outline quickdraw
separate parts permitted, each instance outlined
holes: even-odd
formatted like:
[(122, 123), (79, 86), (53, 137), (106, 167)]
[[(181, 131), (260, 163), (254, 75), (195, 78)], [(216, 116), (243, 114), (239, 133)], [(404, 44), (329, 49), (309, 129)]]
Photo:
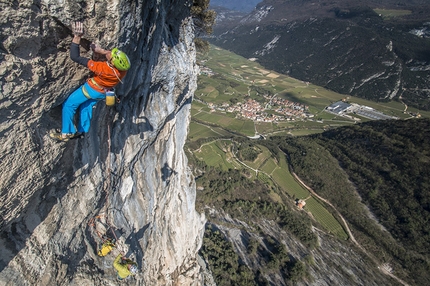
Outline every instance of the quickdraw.
[[(118, 242), (118, 239), (115, 232), (113, 227), (109, 224), (107, 222), (105, 223), (101, 221), (102, 215), (98, 215), (97, 217), (91, 218), (88, 224), (100, 239), (102, 243), (101, 247), (98, 251), (97, 253), (98, 255), (103, 257), (110, 253), (113, 249), (114, 248), (116, 248), (116, 244), (114, 243)], [(96, 221), (104, 226), (107, 229), (105, 230), (110, 229), (112, 233), (113, 237), (109, 237), (106, 233), (104, 234), (99, 231), (96, 226)], [(119, 252), (122, 254), (122, 251)]]

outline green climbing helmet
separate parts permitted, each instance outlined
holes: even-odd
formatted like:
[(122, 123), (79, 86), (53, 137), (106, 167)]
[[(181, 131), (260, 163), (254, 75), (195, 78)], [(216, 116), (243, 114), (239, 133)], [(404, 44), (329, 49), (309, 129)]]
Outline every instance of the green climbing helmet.
[(117, 48), (114, 48), (111, 52), (113, 66), (114, 65), (118, 70), (123, 71), (127, 71), (130, 67), (131, 66), (130, 61), (127, 55), (123, 52)]

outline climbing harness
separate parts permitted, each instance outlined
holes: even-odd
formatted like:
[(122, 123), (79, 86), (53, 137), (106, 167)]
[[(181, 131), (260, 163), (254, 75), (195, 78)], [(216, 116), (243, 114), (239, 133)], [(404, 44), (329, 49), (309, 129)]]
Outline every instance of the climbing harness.
[(95, 86), (100, 90), (105, 90), (106, 88), (100, 85), (95, 81), (94, 77), (90, 78), (91, 83)]
[(87, 99), (92, 99), (84, 85), (82, 85), (82, 91), (84, 95)]
[[(89, 81), (91, 81), (92, 84), (100, 90), (103, 90), (105, 94), (106, 98), (106, 105), (109, 106), (114, 106), (116, 101), (117, 102), (119, 103), (119, 101), (116, 97), (114, 88), (108, 89), (98, 84), (94, 78), (90, 78)], [(122, 83), (121, 79), (119, 77), (116, 73), (114, 69), (112, 68), (108, 62), (107, 61), (108, 66), (112, 69), (115, 75), (121, 83)], [(86, 93), (85, 95), (85, 91), (83, 88), (84, 95), (88, 98), (89, 98)]]

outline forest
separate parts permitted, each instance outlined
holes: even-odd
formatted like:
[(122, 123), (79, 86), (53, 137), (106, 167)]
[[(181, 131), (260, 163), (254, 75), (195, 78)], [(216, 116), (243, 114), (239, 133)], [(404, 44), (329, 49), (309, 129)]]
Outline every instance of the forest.
[[(197, 195), (196, 206), (198, 211), (205, 212), (205, 207), (209, 206), (216, 209), (225, 211), (231, 217), (242, 221), (256, 229), (260, 229), (259, 223), (263, 220), (271, 220), (278, 224), (281, 229), (291, 234), (310, 249), (317, 247), (318, 241), (317, 236), (312, 230), (311, 219), (304, 213), (292, 211), (292, 205), (287, 205), (273, 200), (269, 195), (270, 191), (267, 185), (259, 180), (248, 179), (247, 169), (223, 171), (217, 168), (208, 166), (203, 162), (194, 158), (190, 160), (192, 165), (204, 171), (204, 175), (198, 176), (196, 182), (199, 190)], [(247, 247), (248, 255), (260, 263), (261, 267), (258, 271), (253, 271), (244, 264), (234, 250), (233, 246), (217, 228), (215, 221), (211, 218), (206, 227), (203, 245), (200, 252), (207, 262), (217, 285), (271, 285), (264, 276), (279, 273), (288, 285), (292, 285), (308, 276), (306, 264), (299, 259), (293, 258), (282, 243), (275, 238), (265, 234), (260, 230), (259, 234), (265, 237), (262, 243), (252, 238), (247, 241)], [(252, 144), (244, 144), (244, 150), (250, 150)], [(237, 139), (249, 143), (247, 139)]]
[(284, 245), (271, 237), (265, 237), (265, 243), (269, 245), (271, 249), (270, 253), (263, 250), (258, 241), (254, 240), (250, 240), (247, 251), (250, 256), (256, 257), (258, 253), (263, 254), (265, 267), (254, 273), (245, 265), (241, 263), (239, 258), (232, 245), (216, 227), (216, 225), (208, 224), (205, 231), (203, 246), (200, 253), (209, 263), (212, 274), (216, 283), (221, 286), (236, 285), (244, 285), (248, 286), (257, 285), (272, 285), (262, 274), (279, 271), (287, 282), (287, 285), (293, 285), (307, 276), (307, 272), (305, 263), (299, 260), (291, 260)]
[[(332, 202), (353, 227), (354, 236), (372, 253), (380, 260), (394, 264), (400, 276), (404, 275), (415, 281), (417, 285), (425, 285), (430, 279), (430, 180), (428, 175), (430, 170), (430, 120), (426, 119), (400, 121), (376, 121), (330, 130), (320, 134), (303, 137), (289, 138), (282, 137), (272, 138), (288, 156), (292, 168), (302, 179), (320, 195)], [(403, 273), (402, 268), (410, 274)]]
[(210, 205), (224, 210), (234, 217), (252, 224), (260, 218), (270, 219), (276, 221), (282, 228), (296, 236), (301, 242), (311, 248), (317, 246), (317, 236), (311, 231), (311, 219), (304, 214), (291, 211), (286, 205), (273, 201), (269, 195), (269, 190), (263, 183), (258, 180), (250, 180), (239, 170), (222, 171), (215, 168), (210, 168), (206, 166), (207, 170), (205, 176), (197, 179), (197, 184), (203, 188), (199, 193), (197, 199), (197, 206), (198, 210), (203, 211), (203, 205)]
[[(380, 263), (389, 263), (393, 268), (397, 276), (415, 285), (425, 285), (430, 279), (430, 198), (430, 180), (428, 175), (430, 170), (430, 119), (414, 119), (401, 121), (376, 121), (328, 130), (323, 133), (298, 137), (287, 136), (271, 137), (266, 140), (250, 140), (246, 138), (233, 136), (234, 141), (240, 143), (236, 155), (245, 160), (252, 160), (260, 153), (260, 146), (264, 146), (271, 152), (273, 157), (279, 159), (280, 152), (286, 154), (291, 169), (309, 186), (322, 197), (330, 201), (347, 221), (356, 240)], [(203, 162), (189, 156), (191, 165), (203, 172), (195, 179), (199, 189), (197, 196), (197, 209), (204, 212), (204, 207), (209, 205), (217, 209), (222, 209), (234, 218), (244, 221), (251, 225), (262, 218), (273, 220), (283, 229), (293, 235), (311, 249), (318, 246), (317, 238), (311, 230), (312, 221), (303, 213), (292, 211), (291, 206), (273, 201), (270, 195), (270, 187), (262, 181), (250, 179), (245, 169), (224, 171), (208, 166)], [(238, 274), (229, 276), (236, 285), (243, 285), (252, 276), (249, 269), (239, 263), (237, 256), (217, 253), (218, 245), (226, 239), (216, 230), (209, 229), (205, 234), (204, 255), (218, 258), (217, 263), (229, 263), (234, 260), (234, 268)], [(306, 264), (298, 260), (284, 262), (284, 249), (275, 241), (266, 245), (275, 245), (266, 256), (265, 271), (273, 271), (274, 267), (279, 269), (289, 283), (303, 279), (307, 276)], [(249, 256), (262, 250), (262, 245), (253, 241), (249, 241)], [(254, 273), (254, 282), (260, 285), (265, 285), (261, 273)], [(220, 272), (219, 282), (226, 278), (226, 272)], [(227, 249), (228, 241), (222, 248)]]

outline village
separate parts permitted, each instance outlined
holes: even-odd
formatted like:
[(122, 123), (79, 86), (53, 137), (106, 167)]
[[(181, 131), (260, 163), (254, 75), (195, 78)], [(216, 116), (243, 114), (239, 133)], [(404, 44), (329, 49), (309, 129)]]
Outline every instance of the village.
[(262, 104), (254, 99), (248, 98), (243, 102), (239, 102), (235, 104), (224, 103), (221, 105), (216, 105), (212, 103), (207, 103), (208, 107), (213, 111), (217, 110), (223, 112), (236, 113), (238, 117), (260, 122), (273, 122), (292, 121), (300, 119), (313, 117), (313, 115), (308, 112), (308, 106), (274, 96), (270, 97), (266, 95), (263, 97), (267, 100)]
[[(300, 120), (306, 118), (314, 118), (313, 114), (309, 113), (309, 106), (300, 103), (294, 102), (276, 96), (265, 94), (267, 95), (263, 95), (264, 103), (262, 103), (245, 95), (245, 102), (238, 102), (234, 104), (227, 102), (218, 105), (210, 102), (205, 102), (196, 98), (194, 99), (207, 105), (211, 110), (211, 112), (217, 111), (235, 113), (237, 117), (243, 118), (259, 122), (279, 122)], [(216, 74), (213, 70), (203, 65), (200, 68), (200, 73), (210, 77)]]

